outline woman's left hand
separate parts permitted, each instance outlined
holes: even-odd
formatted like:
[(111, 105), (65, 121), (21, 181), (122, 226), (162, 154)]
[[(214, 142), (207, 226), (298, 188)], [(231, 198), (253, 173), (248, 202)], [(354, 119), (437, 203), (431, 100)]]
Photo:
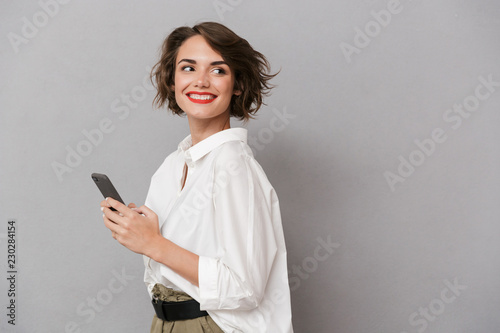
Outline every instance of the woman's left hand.
[[(113, 238), (132, 251), (141, 254), (148, 256), (154, 251), (155, 244), (163, 237), (160, 232), (158, 220), (158, 216), (150, 209), (144, 205), (138, 208), (130, 208), (118, 201), (109, 197), (101, 202), (101, 208), (103, 212), (103, 218), (105, 226), (111, 230)], [(117, 211), (112, 211), (109, 207), (113, 207)], [(136, 206), (132, 204), (128, 206)]]

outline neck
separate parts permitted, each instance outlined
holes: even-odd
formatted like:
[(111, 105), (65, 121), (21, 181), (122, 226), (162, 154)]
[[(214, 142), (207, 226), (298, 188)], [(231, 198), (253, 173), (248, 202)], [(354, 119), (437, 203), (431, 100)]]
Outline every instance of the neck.
[(212, 135), (223, 130), (230, 128), (230, 121), (229, 114), (224, 113), (216, 119), (195, 119), (188, 116), (188, 120), (191, 136), (192, 144), (193, 146), (199, 142)]

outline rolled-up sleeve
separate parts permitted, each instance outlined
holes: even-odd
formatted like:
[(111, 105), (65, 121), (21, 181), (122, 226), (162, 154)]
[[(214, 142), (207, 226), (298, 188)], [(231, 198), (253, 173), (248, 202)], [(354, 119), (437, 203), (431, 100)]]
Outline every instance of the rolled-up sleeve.
[(247, 310), (256, 308), (264, 295), (267, 283), (277, 252), (277, 243), (273, 218), (279, 217), (279, 212), (273, 212), (278, 206), (275, 192), (261, 168), (251, 156), (241, 154), (229, 159), (220, 159), (215, 165), (213, 186), (214, 224), (218, 241), (221, 249), (219, 257), (199, 256), (199, 301), (203, 310), (232, 309)]

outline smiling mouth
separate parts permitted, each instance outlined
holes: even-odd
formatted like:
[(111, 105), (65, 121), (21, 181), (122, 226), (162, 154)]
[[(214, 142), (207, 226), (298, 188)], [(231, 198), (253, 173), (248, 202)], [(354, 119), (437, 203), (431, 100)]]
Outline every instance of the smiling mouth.
[(215, 100), (217, 96), (210, 93), (204, 93), (190, 92), (186, 94), (190, 101), (200, 104), (206, 104), (210, 103)]

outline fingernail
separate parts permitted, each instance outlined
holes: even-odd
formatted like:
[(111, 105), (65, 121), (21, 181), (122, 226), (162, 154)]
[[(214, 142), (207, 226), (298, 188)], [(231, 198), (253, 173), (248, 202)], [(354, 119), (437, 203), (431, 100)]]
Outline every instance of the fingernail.
[(105, 210), (104, 209), (104, 207), (100, 207), (101, 211)]

